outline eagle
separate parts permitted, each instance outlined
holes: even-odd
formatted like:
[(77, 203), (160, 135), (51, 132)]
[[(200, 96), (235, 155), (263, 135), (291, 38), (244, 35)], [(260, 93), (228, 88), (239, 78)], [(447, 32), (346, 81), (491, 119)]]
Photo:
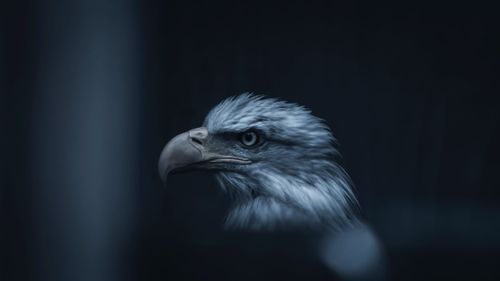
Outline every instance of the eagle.
[[(359, 208), (350, 177), (338, 161), (340, 154), (337, 148), (336, 141), (324, 120), (315, 116), (306, 107), (279, 99), (246, 93), (228, 98), (210, 110), (201, 127), (192, 129), (176, 136), (167, 143), (161, 152), (158, 165), (160, 176), (164, 183), (170, 174), (200, 169), (213, 171), (221, 188), (230, 195), (232, 203), (226, 217), (225, 224), (227, 228), (256, 231), (303, 230), (324, 233), (322, 252), (326, 263), (331, 265), (336, 272), (345, 269), (346, 258), (332, 253), (331, 246), (341, 248), (340, 252), (359, 252), (359, 239), (350, 240), (350, 237), (357, 237), (373, 246), (371, 252), (359, 254), (373, 258), (379, 247), (374, 235), (358, 218)], [(354, 261), (347, 259), (348, 267), (359, 263), (359, 258)], [(345, 248), (346, 240), (350, 247)], [(352, 268), (346, 275), (352, 274)]]

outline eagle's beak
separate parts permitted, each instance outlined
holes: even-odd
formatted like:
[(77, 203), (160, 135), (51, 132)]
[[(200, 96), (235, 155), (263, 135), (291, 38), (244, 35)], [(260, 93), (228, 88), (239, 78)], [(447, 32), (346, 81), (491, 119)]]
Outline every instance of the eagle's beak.
[(209, 136), (207, 128), (203, 127), (199, 127), (180, 134), (171, 139), (163, 149), (160, 156), (158, 166), (160, 176), (163, 182), (166, 182), (167, 175), (172, 171), (183, 170), (187, 170), (191, 168), (215, 168), (217, 163), (225, 163), (248, 164), (252, 162), (247, 159), (226, 155), (219, 154), (210, 152), (207, 148), (206, 143)]

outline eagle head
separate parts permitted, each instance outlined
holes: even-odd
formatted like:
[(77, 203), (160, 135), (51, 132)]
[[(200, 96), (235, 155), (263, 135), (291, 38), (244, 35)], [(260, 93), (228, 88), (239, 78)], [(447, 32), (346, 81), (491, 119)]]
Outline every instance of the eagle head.
[(309, 110), (296, 104), (272, 98), (247, 94), (243, 94), (225, 100), (213, 108), (206, 117), (202, 127), (193, 129), (176, 136), (164, 147), (159, 160), (159, 172), (164, 182), (169, 173), (199, 169), (213, 170), (222, 188), (233, 196), (233, 204), (226, 218), (226, 226), (231, 227), (257, 230), (296, 227), (339, 229), (354, 221), (357, 203), (352, 191), (349, 177), (345, 171), (335, 160), (338, 152), (334, 145), (334, 139), (327, 125), (320, 118), (313, 116)]

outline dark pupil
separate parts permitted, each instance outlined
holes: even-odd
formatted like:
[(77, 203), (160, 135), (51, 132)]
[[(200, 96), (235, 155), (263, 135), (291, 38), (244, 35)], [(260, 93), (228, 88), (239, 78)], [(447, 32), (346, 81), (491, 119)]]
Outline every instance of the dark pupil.
[(251, 133), (247, 133), (246, 135), (245, 133), (245, 142), (249, 143), (253, 141), (253, 135)]

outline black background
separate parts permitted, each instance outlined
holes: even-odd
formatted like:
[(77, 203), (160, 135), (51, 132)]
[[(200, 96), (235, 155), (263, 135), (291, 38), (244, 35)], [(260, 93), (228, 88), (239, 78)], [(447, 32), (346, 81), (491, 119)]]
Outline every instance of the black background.
[[(294, 238), (222, 232), (222, 221), (228, 202), (209, 174), (195, 173), (175, 176), (163, 188), (157, 175), (156, 161), (164, 144), (176, 134), (200, 125), (206, 113), (223, 98), (248, 91), (280, 98), (307, 106), (318, 116), (326, 120), (340, 144), (344, 164), (354, 181), (364, 217), (383, 240), (389, 259), (389, 278), (395, 280), (498, 280), (500, 276), (500, 207), (499, 202), (500, 172), (499, 49), (498, 16), (494, 8), (471, 3), (391, 4), (339, 1), (311, 2), (251, 2), (131, 1), (89, 2), (85, 16), (79, 14), (80, 6), (56, 1), (14, 3), (5, 8), (2, 73), (2, 107), (6, 130), (2, 130), (3, 164), (3, 182), (0, 191), (2, 253), (0, 280), (67, 280), (68, 276), (80, 276), (72, 280), (96, 280), (94, 276), (107, 276), (106, 280), (176, 280), (179, 275), (206, 280), (212, 275), (230, 280), (267, 278), (278, 279), (290, 273), (297, 278), (324, 278), (330, 275), (299, 259), (302, 252), (293, 250)], [(133, 30), (132, 46), (112, 41), (113, 51), (125, 49), (134, 56), (131, 76), (137, 86), (128, 92), (134, 108), (133, 123), (116, 121), (136, 142), (110, 155), (130, 154), (135, 161), (129, 164), (135, 180), (123, 194), (118, 188), (115, 195), (127, 197), (125, 219), (114, 233), (122, 233), (120, 242), (109, 248), (116, 256), (101, 270), (88, 275), (70, 272), (80, 251), (58, 251), (64, 244), (68, 221), (80, 225), (64, 207), (72, 205), (64, 196), (48, 201), (36, 193), (51, 188), (38, 180), (32, 164), (37, 137), (46, 134), (38, 127), (36, 111), (42, 98), (39, 89), (51, 67), (46, 54), (58, 55), (58, 46), (73, 35), (79, 20), (96, 14), (98, 21), (89, 32), (98, 32), (103, 25), (112, 24), (118, 33)], [(63, 119), (68, 110), (65, 101), (79, 95), (68, 92), (56, 97), (54, 115)], [(117, 207), (100, 209), (97, 216), (124, 212)], [(55, 211), (37, 215), (49, 205), (59, 203)], [(120, 61), (131, 59), (125, 55), (111, 62), (120, 70)], [(106, 241), (115, 239), (97, 234), (93, 241)], [(68, 60), (70, 77), (85, 75), (71, 72), (72, 66)], [(58, 134), (47, 138), (65, 142)], [(64, 55), (68, 58), (80, 56), (77, 52)], [(87, 261), (92, 261), (97, 252), (91, 252)]]

